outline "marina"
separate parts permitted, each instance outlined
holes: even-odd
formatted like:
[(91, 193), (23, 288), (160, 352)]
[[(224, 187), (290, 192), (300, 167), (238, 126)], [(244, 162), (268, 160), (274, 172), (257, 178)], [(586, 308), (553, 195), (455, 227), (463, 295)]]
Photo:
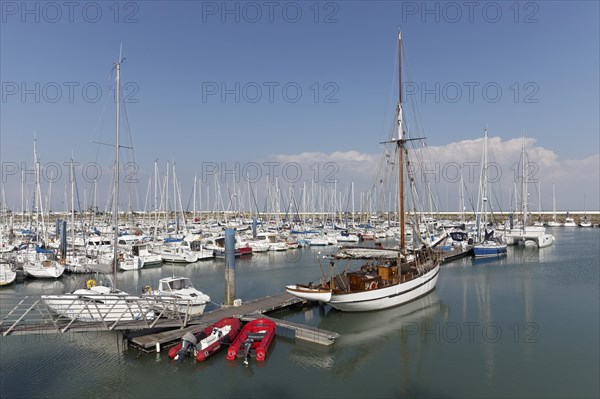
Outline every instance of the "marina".
[(0, 398), (327, 398), (600, 398), (600, 172), (598, 98), (599, 3), (533, 2), (465, 4), (425, 2), (132, 2), (61, 4), (22, 2), (1, 3), (2, 117), (0, 143)]
[[(398, 308), (361, 314), (338, 312), (328, 306), (296, 306), (268, 313), (274, 320), (339, 334), (332, 345), (325, 346), (304, 341), (290, 333), (276, 337), (265, 364), (259, 368), (251, 361), (248, 369), (239, 362), (229, 367), (223, 351), (200, 364), (190, 358), (177, 365), (167, 356), (168, 340), (175, 344), (185, 331), (197, 331), (200, 324), (172, 330), (157, 354), (155, 336), (147, 340), (148, 352), (132, 347), (123, 351), (122, 332), (75, 329), (60, 333), (46, 330), (37, 334), (2, 336), (1, 387), (7, 397), (22, 391), (27, 361), (35, 361), (38, 372), (69, 380), (75, 372), (89, 377), (76, 384), (45, 389), (49, 396), (76, 397), (96, 385), (97, 378), (111, 379), (124, 396), (150, 395), (160, 387), (160, 375), (168, 374), (175, 386), (173, 395), (192, 398), (195, 394), (184, 381), (190, 378), (211, 397), (247, 397), (246, 390), (236, 390), (234, 384), (261, 385), (275, 393), (293, 397), (317, 396), (362, 397), (374, 393), (365, 387), (343, 385), (347, 378), (359, 378), (367, 369), (392, 367), (399, 360), (402, 365), (401, 379), (378, 386), (375, 396), (388, 397), (398, 390), (420, 396), (431, 396), (435, 394), (426, 382), (435, 375), (437, 388), (449, 395), (464, 393), (464, 388), (455, 382), (462, 371), (452, 370), (459, 358), (473, 376), (469, 391), (476, 396), (512, 396), (530, 392), (551, 396), (555, 394), (593, 396), (596, 390), (598, 318), (597, 305), (598, 275), (596, 242), (600, 239), (600, 229), (553, 229), (556, 245), (540, 249), (508, 246), (508, 256), (491, 262), (464, 258), (444, 264), (441, 270), (438, 285), (431, 294)], [(283, 286), (293, 281), (309, 281), (321, 273), (315, 258), (320, 250), (308, 247), (296, 250), (293, 263), (289, 254), (276, 252), (239, 259), (236, 264), (237, 296), (243, 300), (242, 305), (262, 296), (277, 298)], [(194, 284), (219, 304), (225, 300), (223, 260), (213, 260), (185, 266)], [(39, 295), (50, 287), (67, 289), (78, 281), (74, 276), (64, 276), (62, 281), (39, 284), (31, 280), (2, 288), (3, 316), (7, 295)], [(171, 274), (169, 266), (119, 274), (122, 289), (135, 293), (135, 288)], [(557, 356), (568, 347), (572, 354), (566, 359), (577, 359), (567, 371)], [(218, 376), (230, 382), (229, 388), (209, 381)], [(59, 352), (63, 370), (57, 373), (53, 366)], [(547, 373), (564, 375), (562, 382), (547, 379)], [(531, 366), (540, 362), (547, 364), (544, 371), (533, 371)], [(298, 395), (286, 390), (302, 388), (304, 394)], [(308, 388), (301, 382), (307, 379), (313, 382)], [(227, 312), (244, 313), (229, 306)], [(97, 360), (81, 363), (91, 355)], [(256, 280), (268, 282), (257, 287)], [(291, 296), (282, 295), (274, 303)], [(264, 305), (265, 311), (276, 305)], [(202, 317), (211, 315), (211, 308)], [(37, 390), (42, 383), (33, 383)], [(130, 378), (141, 382), (132, 384)]]

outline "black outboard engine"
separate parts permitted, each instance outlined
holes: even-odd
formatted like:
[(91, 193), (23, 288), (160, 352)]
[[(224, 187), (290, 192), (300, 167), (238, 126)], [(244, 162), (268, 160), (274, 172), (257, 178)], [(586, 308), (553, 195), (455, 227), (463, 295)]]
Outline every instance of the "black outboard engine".
[(247, 338), (244, 342), (243, 344), (244, 346), (244, 364), (247, 365), (248, 365), (248, 357), (250, 353), (250, 350), (254, 342), (255, 341), (251, 338)]
[(181, 362), (186, 354), (190, 348), (194, 348), (197, 344), (197, 340), (194, 334), (193, 334), (189, 332), (182, 337), (182, 345), (181, 349), (177, 352), (177, 354), (174, 359), (178, 361), (179, 362)]

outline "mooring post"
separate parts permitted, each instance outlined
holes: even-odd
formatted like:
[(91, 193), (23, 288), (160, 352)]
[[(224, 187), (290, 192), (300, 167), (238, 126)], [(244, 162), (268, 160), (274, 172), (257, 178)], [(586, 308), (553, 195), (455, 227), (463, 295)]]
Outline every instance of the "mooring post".
[[(66, 259), (67, 245), (67, 222), (61, 220), (60, 223), (60, 253), (61, 259)], [(74, 228), (74, 226), (71, 227)]]
[(225, 238), (224, 242), (225, 246), (225, 255), (226, 259), (225, 274), (225, 305), (230, 306), (234, 305), (235, 293), (235, 231), (228, 227), (225, 231)]

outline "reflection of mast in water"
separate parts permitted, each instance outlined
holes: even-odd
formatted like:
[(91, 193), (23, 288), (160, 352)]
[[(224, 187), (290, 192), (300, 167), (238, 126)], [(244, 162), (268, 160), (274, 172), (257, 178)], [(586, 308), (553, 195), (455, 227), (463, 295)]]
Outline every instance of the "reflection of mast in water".
[[(435, 291), (427, 297), (429, 297), (434, 300), (436, 305), (432, 309), (427, 315), (427, 317), (422, 317), (419, 323), (420, 345), (413, 345), (414, 351), (411, 357), (418, 359), (429, 358), (421, 352), (436, 346), (427, 344), (430, 340), (423, 341), (423, 335), (425, 331), (438, 331), (435, 325), (439, 322), (435, 320), (435, 316), (442, 316), (437, 319), (447, 320), (449, 312), (449, 308), (438, 300), (437, 291)], [(413, 393), (409, 390), (411, 385), (410, 376), (411, 365), (410, 360), (411, 358), (409, 350), (409, 341), (402, 331), (400, 347), (402, 362), (401, 366), (402, 370), (402, 391), (399, 395), (403, 397), (412, 396)], [(414, 369), (417, 369), (417, 373), (421, 373), (422, 364), (419, 362)]]
[(495, 344), (493, 341), (497, 338), (496, 334), (501, 334), (501, 332), (496, 330), (497, 323), (493, 323), (491, 306), (490, 285), (489, 279), (490, 275), (489, 270), (483, 270), (483, 278), (481, 284), (475, 284), (477, 300), (479, 307), (479, 317), (482, 324), (482, 341), (484, 358), (483, 364), (486, 377), (490, 380), (493, 380), (496, 367), (496, 361)]
[[(517, 320), (516, 319), (512, 327), (514, 336), (519, 338), (517, 341), (519, 345), (523, 345), (524, 357), (529, 360), (532, 356), (532, 347), (527, 340), (527, 334), (531, 332), (531, 328), (535, 327), (534, 321), (533, 302), (533, 288), (531, 281), (532, 273), (528, 272), (521, 280), (522, 282), (524, 305), (524, 319), (522, 322)], [(543, 248), (549, 250), (552, 248)]]

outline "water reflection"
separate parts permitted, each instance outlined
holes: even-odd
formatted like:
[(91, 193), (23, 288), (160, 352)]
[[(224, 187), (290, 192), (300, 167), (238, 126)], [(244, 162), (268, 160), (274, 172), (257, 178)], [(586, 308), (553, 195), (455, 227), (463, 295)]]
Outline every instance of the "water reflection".
[(290, 352), (290, 359), (304, 367), (310, 368), (331, 369), (333, 373), (347, 375), (351, 375), (364, 364), (370, 361), (385, 349), (385, 342), (396, 337), (406, 345), (406, 327), (426, 323), (437, 317), (444, 317), (448, 310), (445, 305), (441, 302), (437, 292), (433, 291), (426, 296), (396, 308), (374, 312), (356, 313), (340, 312), (328, 306), (317, 307), (308, 309), (304, 314), (305, 320), (319, 319), (318, 328), (339, 332), (340, 336), (333, 346), (325, 347), (314, 345), (305, 345), (297, 343)]
[(65, 287), (65, 283), (61, 280), (32, 279), (26, 279), (23, 283), (26, 290), (28, 294), (38, 294), (42, 295), (59, 294), (64, 293)]

